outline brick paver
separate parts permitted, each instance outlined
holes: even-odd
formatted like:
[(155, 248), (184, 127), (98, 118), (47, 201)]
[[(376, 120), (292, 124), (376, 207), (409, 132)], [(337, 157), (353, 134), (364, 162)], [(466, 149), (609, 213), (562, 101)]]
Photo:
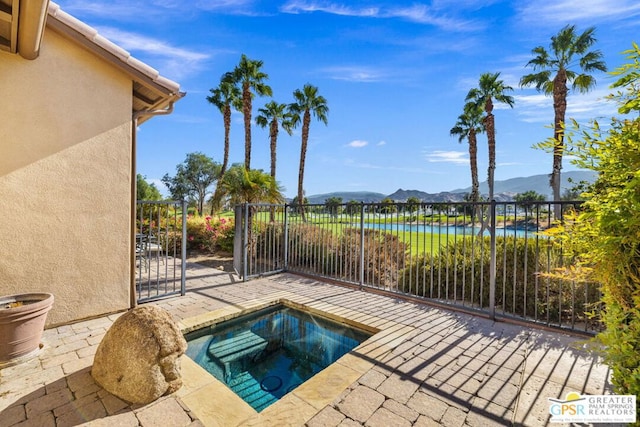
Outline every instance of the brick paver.
[(339, 410), (348, 417), (356, 421), (364, 422), (371, 417), (376, 410), (383, 404), (385, 397), (381, 394), (372, 389), (365, 386), (358, 386), (350, 393), (346, 397), (338, 406), (337, 404)]
[(139, 420), (142, 427), (150, 427), (163, 425), (177, 427), (188, 426), (192, 420), (185, 412), (181, 405), (174, 399), (164, 399), (157, 403), (152, 404), (138, 412), (137, 417)]
[(370, 427), (387, 427), (391, 426), (400, 427), (410, 427), (412, 423), (387, 409), (383, 407), (380, 408), (366, 421), (365, 426)]
[[(173, 297), (152, 303), (167, 310), (178, 320), (224, 307), (230, 304), (240, 307), (246, 302), (260, 298), (274, 298), (286, 291), (297, 303), (332, 308), (339, 312), (353, 311), (358, 317), (375, 316), (371, 324), (384, 325), (390, 322), (411, 327), (396, 339), (388, 352), (375, 356), (371, 368), (326, 406), (317, 406), (318, 412), (307, 421), (307, 426), (461, 426), (542, 425), (549, 421), (547, 397), (563, 397), (569, 391), (594, 394), (610, 393), (609, 371), (598, 358), (581, 351), (573, 344), (583, 338), (492, 321), (371, 293), (358, 291), (288, 274), (244, 282), (228, 273), (190, 264), (188, 268), (188, 294), (184, 297)], [(197, 427), (203, 425), (177, 396), (168, 396), (148, 405), (130, 405), (107, 392), (96, 384), (89, 372), (97, 346), (107, 330), (120, 313), (46, 330), (43, 339), (44, 347), (38, 357), (25, 363), (0, 370), (0, 426), (66, 426), (89, 422), (95, 426), (127, 426), (178, 425)]]
[(308, 427), (332, 427), (337, 426), (345, 419), (345, 415), (344, 415), (332, 407), (328, 406), (323, 409), (317, 414), (307, 423)]

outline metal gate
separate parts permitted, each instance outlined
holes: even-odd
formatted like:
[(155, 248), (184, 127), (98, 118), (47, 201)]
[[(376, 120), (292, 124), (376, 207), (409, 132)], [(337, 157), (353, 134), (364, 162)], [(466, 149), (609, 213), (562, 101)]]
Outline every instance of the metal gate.
[(285, 243), (287, 239), (287, 209), (285, 205), (260, 204), (247, 204), (235, 206), (234, 264), (234, 270), (245, 280), (250, 278), (283, 272), (286, 268), (287, 250)]
[(186, 287), (186, 216), (187, 208), (186, 201), (137, 201), (136, 218), (135, 252), (136, 256), (136, 294), (137, 302), (141, 303), (177, 294), (184, 295)]

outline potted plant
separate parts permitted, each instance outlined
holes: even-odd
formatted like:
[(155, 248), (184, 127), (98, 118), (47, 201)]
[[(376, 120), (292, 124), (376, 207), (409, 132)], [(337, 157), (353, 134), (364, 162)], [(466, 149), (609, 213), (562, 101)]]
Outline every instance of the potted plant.
[(33, 357), (41, 347), (40, 342), (48, 311), (53, 307), (54, 295), (47, 293), (28, 293), (0, 297), (0, 367), (20, 362)]

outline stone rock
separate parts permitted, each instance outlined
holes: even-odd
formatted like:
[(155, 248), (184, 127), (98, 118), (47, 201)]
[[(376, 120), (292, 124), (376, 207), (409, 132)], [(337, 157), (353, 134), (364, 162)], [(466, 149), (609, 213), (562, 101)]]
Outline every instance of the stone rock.
[(131, 403), (145, 404), (153, 401), (163, 395), (177, 391), (182, 385), (180, 370), (180, 356), (184, 354), (187, 344), (178, 327), (168, 312), (156, 306), (142, 306), (133, 309), (118, 318), (109, 329), (97, 349), (91, 373), (96, 382), (105, 389), (116, 396)]

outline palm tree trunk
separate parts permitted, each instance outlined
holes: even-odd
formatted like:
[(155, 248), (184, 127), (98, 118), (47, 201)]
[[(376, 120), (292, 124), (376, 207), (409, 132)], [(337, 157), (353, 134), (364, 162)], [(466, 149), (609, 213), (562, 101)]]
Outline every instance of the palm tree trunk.
[(224, 148), (223, 163), (221, 168), (220, 177), (222, 177), (226, 171), (228, 164), (230, 145), (230, 137), (231, 115), (231, 109), (230, 105), (226, 105), (224, 113), (224, 126), (225, 130), (224, 143)]
[[(564, 135), (564, 123), (567, 104), (567, 97), (568, 89), (566, 85), (567, 78), (565, 69), (560, 69), (553, 82), (554, 116), (554, 142), (553, 163), (552, 172), (550, 178), (550, 185), (552, 189), (554, 202), (561, 200), (561, 174), (564, 145), (563, 139)], [(561, 207), (560, 204), (554, 204), (554, 218), (559, 219)]]
[(278, 132), (278, 123), (277, 119), (273, 119), (270, 126), (270, 147), (271, 161), (270, 170), (271, 176), (275, 181), (276, 175), (276, 152)]
[[(271, 177), (275, 186), (276, 180), (276, 151), (278, 131), (278, 121), (274, 118), (271, 123), (270, 132), (270, 143), (271, 165)], [(275, 210), (272, 206), (270, 209), (270, 222), (274, 223), (275, 219)]]
[(479, 200), (479, 183), (477, 161), (477, 143), (476, 132), (472, 129), (469, 133), (468, 140), (469, 146), (470, 164), (472, 184), (471, 199), (472, 203), (477, 203)]
[[(488, 142), (489, 161), (488, 172), (488, 182), (489, 202), (492, 202), (494, 198), (494, 179), (496, 150), (495, 131), (494, 115), (492, 114), (493, 106), (491, 98), (488, 98), (485, 105), (486, 118), (484, 119)], [(489, 229), (493, 236), (496, 231), (491, 228), (492, 220), (492, 213), (490, 208), (487, 217), (487, 222), (489, 225)]]
[(310, 121), (310, 114), (309, 110), (305, 110), (303, 118), (302, 135), (301, 149), (299, 169), (298, 186), (298, 202), (300, 209), (301, 217), (303, 222), (306, 222), (304, 208), (303, 197), (304, 193), (303, 188), (303, 183), (305, 163), (306, 153), (308, 140)]
[[(480, 199), (479, 184), (477, 161), (477, 143), (476, 132), (472, 129), (471, 129), (468, 136), (470, 162), (471, 176), (472, 180), (471, 201), (473, 204), (473, 211), (480, 224), (479, 236), (482, 236), (485, 228), (485, 224), (483, 214), (483, 209), (478, 203)], [(472, 227), (475, 225), (472, 217)]]
[(224, 149), (223, 162), (217, 182), (213, 197), (212, 198), (211, 215), (213, 215), (215, 210), (221, 208), (220, 203), (220, 199), (222, 196), (221, 192), (222, 190), (221, 186), (224, 175), (228, 166), (228, 162), (230, 146), (230, 138), (231, 112), (230, 105), (226, 105), (224, 109), (223, 119), (224, 123), (224, 130), (225, 134), (224, 139)]
[(251, 94), (248, 82), (244, 82), (243, 85), (243, 112), (244, 120), (245, 142), (245, 169), (250, 171), (251, 149), (251, 106), (252, 108)]
[(487, 114), (487, 117), (485, 119), (485, 124), (487, 132), (488, 144), (489, 157), (488, 176), (489, 200), (493, 200), (494, 196), (494, 183), (495, 161), (496, 142), (495, 141), (494, 118), (493, 114)]

